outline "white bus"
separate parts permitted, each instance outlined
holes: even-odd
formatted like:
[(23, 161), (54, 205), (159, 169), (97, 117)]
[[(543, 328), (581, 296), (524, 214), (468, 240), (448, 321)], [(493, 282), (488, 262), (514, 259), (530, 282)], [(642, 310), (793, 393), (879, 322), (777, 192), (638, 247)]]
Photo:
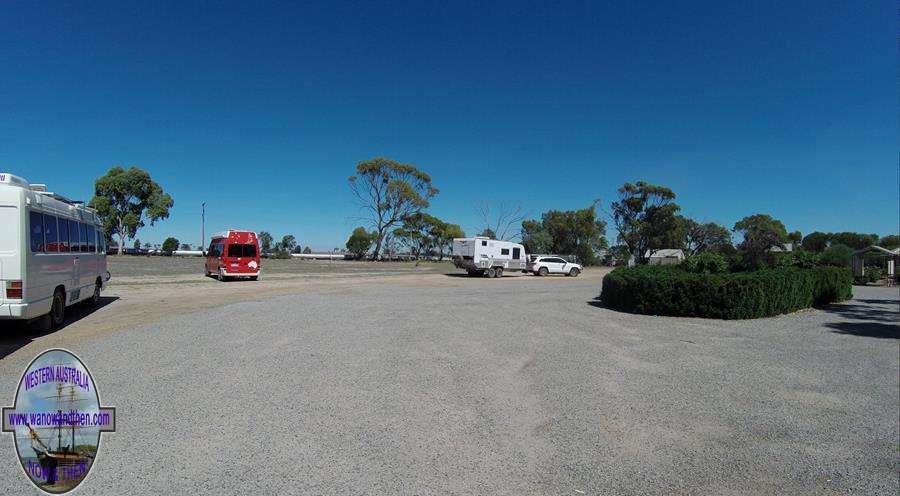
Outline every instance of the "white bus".
[(109, 280), (106, 259), (106, 245), (100, 220), (94, 210), (53, 193), (47, 192), (44, 185), (30, 184), (22, 178), (6, 173), (0, 173), (0, 320), (9, 319), (29, 320), (48, 315), (52, 327), (59, 327), (64, 322), (66, 307), (79, 302), (98, 304), (105, 281)]

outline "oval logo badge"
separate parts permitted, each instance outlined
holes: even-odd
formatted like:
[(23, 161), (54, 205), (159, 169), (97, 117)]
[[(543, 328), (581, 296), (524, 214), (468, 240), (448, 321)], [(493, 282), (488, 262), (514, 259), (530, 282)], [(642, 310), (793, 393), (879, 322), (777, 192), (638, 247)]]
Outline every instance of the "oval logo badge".
[(101, 432), (115, 432), (115, 408), (101, 406), (97, 388), (87, 368), (79, 358), (67, 350), (51, 349), (37, 356), (26, 369), (18, 386), (14, 406), (2, 409), (2, 431), (13, 433), (18, 457), (26, 476), (42, 491), (52, 494), (63, 494), (77, 487), (87, 476), (98, 453)]

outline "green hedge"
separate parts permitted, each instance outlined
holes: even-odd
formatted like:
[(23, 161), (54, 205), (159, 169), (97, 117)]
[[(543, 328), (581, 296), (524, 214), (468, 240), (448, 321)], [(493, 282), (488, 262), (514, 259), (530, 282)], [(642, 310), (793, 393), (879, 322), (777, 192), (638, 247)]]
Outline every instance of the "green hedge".
[(720, 274), (697, 274), (687, 272), (676, 266), (637, 266), (618, 268), (604, 276), (600, 301), (609, 308), (627, 312), (654, 315), (684, 316), (729, 319), (757, 318), (787, 313), (812, 306), (819, 306), (851, 298), (852, 275), (849, 269), (836, 267), (821, 267), (809, 268), (787, 267), (748, 272)]

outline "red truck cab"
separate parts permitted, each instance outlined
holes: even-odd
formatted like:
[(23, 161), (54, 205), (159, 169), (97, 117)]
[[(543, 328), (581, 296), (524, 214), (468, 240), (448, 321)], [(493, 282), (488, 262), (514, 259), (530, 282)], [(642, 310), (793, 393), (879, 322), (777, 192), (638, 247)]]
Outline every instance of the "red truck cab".
[(213, 234), (205, 263), (205, 276), (215, 275), (218, 280), (225, 280), (231, 278), (247, 278), (251, 280), (257, 280), (261, 269), (260, 254), (258, 238), (255, 232), (238, 230), (229, 230), (225, 232)]

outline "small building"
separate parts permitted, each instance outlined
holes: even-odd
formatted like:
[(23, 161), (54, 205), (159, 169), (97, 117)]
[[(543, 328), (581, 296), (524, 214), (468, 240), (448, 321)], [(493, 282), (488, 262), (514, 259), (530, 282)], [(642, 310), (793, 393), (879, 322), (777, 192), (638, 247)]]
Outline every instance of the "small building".
[(657, 250), (647, 250), (645, 257), (650, 265), (660, 265), (677, 264), (684, 260), (685, 255), (682, 249), (659, 249)]
[(770, 248), (770, 252), (777, 253), (788, 253), (793, 252), (795, 247), (793, 242), (787, 242), (780, 245), (775, 245)]
[(878, 246), (874, 245), (854, 252), (851, 259), (851, 265), (854, 276), (860, 278), (864, 276), (866, 271), (866, 259), (881, 259), (885, 270), (884, 274), (887, 276), (889, 284), (895, 279), (896, 273), (896, 266), (900, 259), (900, 248), (896, 248), (891, 250)]

